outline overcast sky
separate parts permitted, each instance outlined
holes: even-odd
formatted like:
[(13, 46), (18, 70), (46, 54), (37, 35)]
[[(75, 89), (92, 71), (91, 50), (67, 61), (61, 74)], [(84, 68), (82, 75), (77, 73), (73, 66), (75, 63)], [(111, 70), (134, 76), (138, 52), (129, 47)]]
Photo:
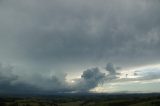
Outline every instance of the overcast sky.
[[(159, 15), (160, 7), (160, 0), (44, 0), (0, 0), (0, 93), (23, 93), (27, 91), (36, 93), (65, 92), (87, 92), (91, 91), (96, 92), (160, 92), (158, 89), (152, 86), (159, 86), (160, 78), (160, 13)], [(137, 87), (139, 89), (135, 89), (135, 84)]]

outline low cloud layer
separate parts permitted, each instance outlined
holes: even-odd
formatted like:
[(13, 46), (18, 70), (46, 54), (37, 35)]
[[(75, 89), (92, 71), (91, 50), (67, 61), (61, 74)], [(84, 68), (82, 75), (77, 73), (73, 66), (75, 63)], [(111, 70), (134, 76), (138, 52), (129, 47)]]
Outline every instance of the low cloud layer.
[(26, 82), (22, 82), (21, 79), (18, 78), (20, 77), (12, 73), (14, 67), (8, 66), (9, 65), (5, 66), (1, 64), (0, 65), (0, 94), (15, 94), (19, 93), (17, 94), (22, 93), (22, 94), (26, 92), (30, 93), (33, 92), (40, 90), (38, 88)]
[(78, 92), (88, 92), (92, 89), (100, 85), (104, 85), (102, 84), (106, 82), (104, 81), (115, 79), (116, 77), (114, 76), (113, 78), (113, 74), (107, 74), (102, 72), (97, 68), (91, 68), (86, 70), (82, 73), (81, 78), (73, 79), (73, 82), (67, 82), (66, 78), (66, 74), (54, 75), (49, 76), (37, 75), (32, 76), (32, 78), (27, 80), (23, 79), (22, 76), (20, 76), (13, 74), (13, 71), (14, 67), (8, 66), (0, 65), (0, 93), (9, 93), (25, 94), (25, 92), (30, 93), (34, 92), (36, 94), (53, 93)]
[(62, 93), (69, 92), (90, 92), (88, 91), (96, 87), (100, 84), (101, 84), (105, 81), (105, 77), (106, 77), (105, 73), (99, 72), (101, 71), (97, 68), (93, 68), (85, 70), (81, 76), (81, 78), (74, 79), (74, 83), (72, 85), (71, 82), (66, 82), (66, 74), (54, 75), (47, 77), (41, 75), (33, 76), (31, 79), (25, 80), (20, 76), (15, 75), (12, 73), (14, 67), (8, 66), (4, 66), (0, 65), (0, 93), (18, 93), (16, 94), (22, 93), (22, 94), (26, 92), (30, 93), (33, 92), (36, 94), (43, 93), (41, 94), (50, 93), (57, 93), (64, 92)]
[(146, 69), (135, 71), (134, 78), (120, 78), (121, 72), (116, 69), (114, 64), (110, 63), (106, 64), (106, 68), (105, 72), (96, 67), (97, 68), (90, 68), (84, 71), (83, 72), (80, 78), (72, 79), (72, 81), (68, 82), (66, 78), (67, 74), (62, 74), (64, 73), (58, 74), (50, 74), (50, 76), (48, 76), (41, 74), (36, 74), (32, 76), (27, 76), (25, 77), (30, 77), (30, 79), (26, 79), (21, 76), (14, 74), (13, 72), (15, 68), (12, 66), (8, 65), (0, 64), (0, 93), (3, 94), (25, 94), (26, 91), (28, 95), (29, 94), (41, 94), (60, 93), (67, 93), (76, 92), (74, 93), (83, 92), (89, 92), (93, 89), (99, 86), (103, 86), (103, 84), (110, 83), (122, 83), (129, 82), (142, 81), (140, 82), (146, 81), (150, 81), (158, 79), (160, 79), (160, 72), (159, 68), (153, 68), (151, 67)]

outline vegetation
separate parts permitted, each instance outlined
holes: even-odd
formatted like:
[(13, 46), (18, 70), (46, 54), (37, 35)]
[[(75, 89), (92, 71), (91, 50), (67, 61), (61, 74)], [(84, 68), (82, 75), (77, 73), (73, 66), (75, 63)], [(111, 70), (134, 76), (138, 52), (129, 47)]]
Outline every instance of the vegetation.
[(114, 94), (110, 95), (104, 94), (89, 94), (85, 95), (73, 94), (65, 94), (67, 95), (63, 95), (45, 96), (33, 96), (35, 97), (27, 96), (23, 96), (5, 97), (1, 97), (0, 100), (0, 106), (160, 106), (160, 94)]

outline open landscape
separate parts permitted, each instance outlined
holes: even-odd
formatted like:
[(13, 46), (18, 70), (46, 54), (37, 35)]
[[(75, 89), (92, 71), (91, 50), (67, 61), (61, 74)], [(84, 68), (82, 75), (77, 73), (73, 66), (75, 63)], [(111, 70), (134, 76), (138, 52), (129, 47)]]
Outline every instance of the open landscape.
[(0, 106), (160, 106), (160, 0), (0, 0)]
[(22, 96), (8, 97), (1, 97), (0, 100), (0, 106), (160, 106), (160, 94), (89, 94), (85, 95), (81, 94), (67, 94), (65, 95), (61, 95), (43, 96), (26, 96), (20, 97)]

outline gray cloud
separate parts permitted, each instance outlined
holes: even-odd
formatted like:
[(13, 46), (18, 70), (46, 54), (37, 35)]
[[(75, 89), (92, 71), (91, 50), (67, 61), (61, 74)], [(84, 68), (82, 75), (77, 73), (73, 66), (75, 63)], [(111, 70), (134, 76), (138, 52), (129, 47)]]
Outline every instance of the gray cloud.
[(116, 72), (117, 70), (112, 63), (108, 63), (106, 67), (106, 71), (110, 72), (109, 73), (109, 74), (114, 75), (119, 74)]
[(66, 81), (66, 74), (57, 74), (49, 76), (45, 76), (38, 74), (39, 75), (34, 75), (29, 79), (26, 80), (20, 76), (12, 74), (14, 67), (8, 66), (4, 66), (0, 65), (0, 93), (8, 93), (25, 94), (25, 92), (30, 93), (34, 92), (36, 94), (52, 93), (67, 92), (90, 92), (88, 91), (96, 87), (104, 82), (106, 77), (105, 73), (101, 73), (98, 68), (92, 68), (87, 70), (83, 72), (80, 79), (75, 79), (75, 83), (74, 84), (70, 84), (70, 83)]
[(110, 80), (108, 83), (118, 83), (133, 82), (143, 82), (141, 83), (146, 82), (150, 82), (158, 80), (157, 81), (160, 79), (160, 69), (158, 68), (149, 67), (149, 68), (139, 70), (135, 71), (133, 75), (134, 75), (134, 78), (118, 78)]
[[(46, 1), (48, 2), (34, 0), (32, 1), (22, 1), (17, 0), (13, 1), (3, 1), (0, 13), (1, 13), (3, 18), (1, 20), (3, 26), (1, 27), (11, 30), (7, 31), (2, 29), (3, 34), (1, 34), (1, 38), (4, 42), (8, 41), (10, 44), (6, 44), (4, 52), (8, 56), (11, 49), (13, 49), (11, 54), (23, 61), (39, 62), (44, 61), (46, 62), (51, 61), (55, 64), (55, 61), (67, 61), (72, 63), (71, 58), (74, 61), (78, 60), (80, 63), (84, 58), (86, 62), (91, 62), (92, 60), (103, 61), (111, 60), (120, 64), (124, 64), (130, 60), (131, 57), (132, 61), (132, 64), (136, 64), (145, 63), (145, 60), (150, 60), (156, 62), (160, 59), (156, 59), (159, 55), (159, 50), (157, 49), (159, 44), (159, 16), (158, 1), (148, 1), (146, 0), (136, 3), (130, 0), (129, 1), (123, 0), (121, 2), (117, 1), (106, 1), (102, 0), (97, 3), (97, 1), (92, 2), (91, 5), (89, 1), (72, 1), (74, 0), (66, 1), (61, 0), (59, 1)], [(157, 15), (154, 17), (152, 16)]]
[(26, 92), (30, 93), (34, 91), (39, 91), (39, 89), (38, 88), (33, 86), (33, 85), (23, 82), (19, 81), (20, 79), (18, 78), (20, 77), (14, 74), (13, 73), (13, 67), (8, 65), (4, 66), (6, 65), (0, 64), (0, 94), (15, 94), (20, 93), (24, 94)]
[[(53, 72), (72, 73), (80, 73), (79, 70), (86, 69), (91, 66), (97, 66), (101, 67), (110, 61), (123, 67), (134, 67), (141, 65), (159, 63), (160, 57), (160, 52), (159, 48), (160, 42), (160, 22), (159, 7), (160, 3), (159, 0), (150, 1), (148, 0), (141, 0), (136, 2), (132, 0), (123, 0), (119, 1), (115, 0), (86, 0), (55, 0), (53, 1), (49, 0), (45, 1), (41, 0), (0, 0), (0, 7), (0, 57), (2, 62), (15, 65), (17, 67), (12, 74), (18, 75), (18, 80), (21, 79), (25, 81), (30, 80), (34, 86), (39, 78), (45, 85), (44, 90), (50, 90), (49, 88), (62, 89), (62, 91), (64, 86), (68, 89), (70, 89), (66, 83), (65, 79), (60, 79), (58, 75), (48, 76), (46, 75)], [(114, 66), (108, 64), (107, 68), (108, 72), (114, 77), (117, 73)], [(1, 75), (1, 79), (15, 78), (17, 80), (16, 76), (7, 74), (5, 77)], [(85, 72), (82, 78), (86, 84), (88, 80), (85, 77)], [(21, 78), (26, 74), (29, 74), (25, 78)], [(36, 78), (30, 78), (34, 74)], [(110, 79), (111, 75), (108, 75), (108, 79)], [(89, 73), (95, 73), (93, 70)], [(41, 88), (41, 85), (35, 85), (37, 86)], [(52, 85), (52, 81), (56, 83)], [(56, 88), (56, 85), (61, 85)], [(62, 74), (63, 78), (66, 77)], [(89, 90), (92, 87), (88, 87)]]
[(105, 68), (108, 73), (107, 78), (106, 76), (106, 81), (109, 80), (109, 81), (114, 80), (118, 78), (119, 78), (120, 73), (117, 71), (122, 68), (118, 67), (115, 67), (114, 64), (110, 63), (108, 63)]
[(148, 74), (143, 76), (139, 79), (148, 80), (153, 80), (160, 79), (160, 73), (146, 73)]
[(105, 73), (100, 72), (98, 68), (90, 68), (92, 69), (87, 69), (87, 70), (82, 73), (84, 74), (82, 74), (80, 79), (76, 79), (75, 81), (75, 85), (74, 83), (73, 88), (76, 90), (74, 91), (87, 92), (92, 89), (96, 87), (100, 84), (103, 84), (104, 80), (105, 82), (106, 77)]
[[(138, 71), (137, 72), (137, 76), (140, 76), (136, 79), (139, 80), (153, 80), (160, 79), (160, 69), (158, 68), (154, 68), (150, 67), (150, 68), (142, 70)], [(143, 71), (145, 70), (146, 72)]]
[(54, 74), (50, 74), (50, 76), (48, 76), (41, 74), (36, 74), (31, 77), (32, 76), (27, 76), (25, 77), (30, 77), (26, 79), (21, 76), (19, 76), (15, 74), (13, 74), (13, 72), (15, 68), (14, 67), (9, 65), (5, 65), (1, 64), (0, 67), (0, 93), (3, 94), (25, 94), (26, 91), (29, 94), (39, 94), (43, 94), (71, 92), (89, 92), (94, 88), (100, 85), (103, 85), (103, 83), (120, 83), (136, 81), (149, 81), (157, 79), (160, 79), (160, 74), (156, 72), (159, 72), (159, 69), (147, 69), (149, 70), (153, 70), (154, 72), (149, 71), (148, 73), (143, 73), (144, 69), (143, 71), (135, 71), (136, 73), (136, 77), (134, 78), (119, 78), (118, 76), (119, 74), (112, 63), (108, 63), (106, 68), (109, 73), (108, 74), (104, 73), (103, 73), (97, 68), (91, 68), (84, 71), (83, 72), (80, 78), (73, 79), (73, 82), (67, 82), (66, 78), (67, 74), (59, 73), (61, 74), (56, 73)]
[(3, 66), (1, 63), (0, 65), (0, 82), (8, 82), (13, 81), (17, 79), (17, 76), (12, 73), (12, 68), (14, 67), (8, 66)]

